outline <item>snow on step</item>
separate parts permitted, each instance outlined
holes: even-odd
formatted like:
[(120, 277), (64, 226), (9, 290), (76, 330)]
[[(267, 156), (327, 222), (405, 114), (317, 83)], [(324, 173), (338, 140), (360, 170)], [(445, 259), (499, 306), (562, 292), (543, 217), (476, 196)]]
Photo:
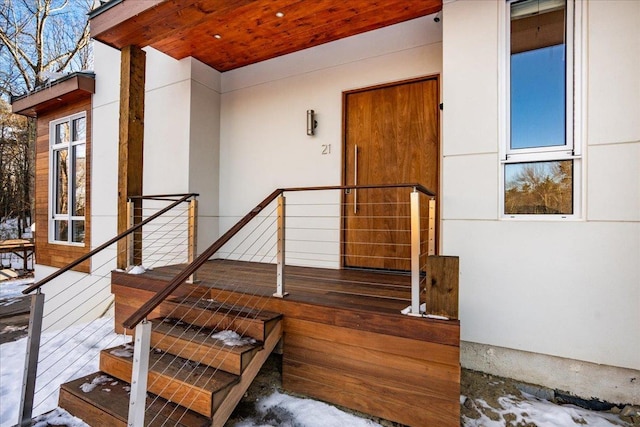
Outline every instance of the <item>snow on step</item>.
[[(62, 385), (60, 391), (59, 406), (75, 416), (92, 426), (126, 427), (127, 423), (130, 385), (102, 372), (98, 372), (89, 376), (83, 377)], [(155, 427), (166, 425), (181, 427), (192, 427), (209, 426), (211, 421), (205, 417), (192, 411), (187, 410), (152, 394), (148, 394), (147, 403), (147, 413), (145, 425)], [(97, 384), (88, 391), (86, 384)]]
[(249, 337), (242, 337), (236, 333), (229, 330), (228, 334), (232, 333), (239, 338), (234, 344), (243, 344), (239, 345), (229, 346), (230, 340), (226, 341), (214, 338), (216, 331), (203, 327), (190, 325), (176, 319), (164, 318), (151, 320), (152, 326), (151, 347), (163, 351), (237, 375), (242, 373), (257, 351), (263, 348), (263, 343)]
[[(149, 361), (148, 391), (208, 417), (212, 416), (214, 411), (228, 392), (230, 387), (238, 382), (238, 376), (183, 358), (162, 351), (157, 350), (150, 352)], [(132, 357), (117, 356), (123, 353), (124, 346), (103, 350), (100, 357), (100, 370), (121, 380), (131, 382)]]
[(268, 334), (282, 316), (281, 314), (265, 311), (260, 311), (223, 304), (213, 300), (190, 298), (175, 298), (163, 302), (162, 307), (166, 316), (181, 319), (185, 322), (197, 326), (201, 326), (216, 330), (233, 330), (244, 336), (250, 337), (263, 342)]

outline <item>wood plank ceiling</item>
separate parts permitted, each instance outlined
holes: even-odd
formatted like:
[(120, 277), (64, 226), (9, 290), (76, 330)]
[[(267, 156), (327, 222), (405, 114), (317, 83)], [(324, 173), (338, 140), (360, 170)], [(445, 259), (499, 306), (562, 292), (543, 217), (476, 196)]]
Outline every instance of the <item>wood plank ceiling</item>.
[(91, 37), (118, 49), (128, 45), (141, 47), (150, 46), (176, 59), (180, 59), (191, 56), (223, 72), (357, 34), (438, 12), (442, 7), (442, 0), (187, 0), (111, 0), (91, 14)]

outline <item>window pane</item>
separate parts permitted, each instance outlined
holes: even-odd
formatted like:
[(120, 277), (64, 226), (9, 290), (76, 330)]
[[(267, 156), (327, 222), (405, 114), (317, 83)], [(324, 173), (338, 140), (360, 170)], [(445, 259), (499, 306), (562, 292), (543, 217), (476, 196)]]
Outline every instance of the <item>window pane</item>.
[(86, 128), (86, 119), (84, 117), (73, 120), (73, 141), (80, 141), (85, 140)]
[(84, 242), (85, 234), (85, 222), (83, 221), (72, 221), (72, 242), (77, 243), (82, 243)]
[(64, 122), (56, 125), (55, 128), (55, 144), (68, 143), (70, 139), (70, 135), (69, 124), (68, 122)]
[(68, 221), (64, 220), (65, 221), (56, 220), (54, 223), (54, 240), (57, 241), (68, 242)]
[(510, 104), (511, 129), (510, 142), (511, 149), (558, 146), (566, 145), (566, 53), (564, 33), (565, 12), (564, 3), (527, 0), (511, 4), (511, 15)]
[(85, 186), (86, 172), (86, 161), (85, 144), (80, 144), (73, 147), (73, 159), (74, 163), (73, 168), (74, 173), (73, 190), (74, 200), (72, 214), (74, 216), (85, 216), (85, 192), (86, 184)]
[(536, 162), (509, 164), (505, 165), (505, 214), (573, 214), (573, 160), (564, 160), (562, 161)]
[(55, 214), (66, 214), (68, 211), (68, 149), (61, 149), (53, 151), (54, 158), (55, 178), (54, 198), (55, 202)]

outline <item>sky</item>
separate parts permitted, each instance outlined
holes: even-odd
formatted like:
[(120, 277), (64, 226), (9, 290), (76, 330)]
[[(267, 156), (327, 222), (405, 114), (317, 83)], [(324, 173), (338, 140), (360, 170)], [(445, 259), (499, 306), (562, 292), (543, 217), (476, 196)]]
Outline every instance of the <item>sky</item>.
[(511, 56), (511, 149), (523, 148), (565, 145), (565, 101), (566, 97), (565, 88), (565, 45), (557, 45), (545, 48), (522, 52)]

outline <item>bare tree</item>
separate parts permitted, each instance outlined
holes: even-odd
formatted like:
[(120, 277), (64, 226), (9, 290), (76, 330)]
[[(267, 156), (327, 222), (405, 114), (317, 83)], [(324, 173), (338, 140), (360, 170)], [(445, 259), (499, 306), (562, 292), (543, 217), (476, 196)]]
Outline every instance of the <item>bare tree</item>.
[(17, 229), (6, 236), (0, 238), (11, 237), (20, 237), (22, 231), (31, 221), (31, 209), (32, 205), (30, 189), (33, 181), (33, 144), (28, 143), (34, 132), (32, 127), (33, 121), (29, 121), (24, 117), (11, 114), (9, 106), (4, 100), (0, 99), (0, 221), (9, 218), (17, 218)]
[(0, 71), (0, 89), (4, 95), (16, 94), (30, 92), (47, 80), (47, 73), (56, 73), (86, 69), (90, 66), (90, 41), (87, 14), (93, 5), (93, 0), (4, 0), (0, 8), (0, 59), (4, 65)]
[(572, 201), (573, 179), (572, 160), (516, 164), (510, 165), (518, 171), (506, 179), (505, 208), (505, 214), (520, 214), (524, 213), (539, 214), (566, 214), (572, 212)]

